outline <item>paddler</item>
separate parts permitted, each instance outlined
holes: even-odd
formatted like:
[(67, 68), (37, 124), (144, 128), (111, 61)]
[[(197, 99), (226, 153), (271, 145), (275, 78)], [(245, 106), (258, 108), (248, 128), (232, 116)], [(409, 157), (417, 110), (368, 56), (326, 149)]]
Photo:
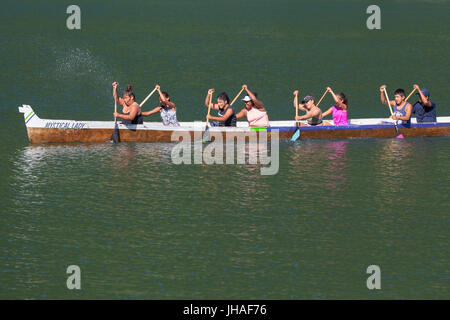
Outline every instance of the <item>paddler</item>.
[(330, 114), (332, 113), (332, 114), (334, 125), (348, 125), (347, 119), (348, 107), (348, 100), (347, 96), (343, 93), (342, 92), (336, 95), (330, 87), (327, 87), (327, 92), (330, 92), (335, 102), (335, 105), (334, 105), (322, 114), (323, 118)]
[(406, 95), (404, 90), (400, 88), (394, 91), (394, 100), (387, 101), (384, 91), (386, 89), (386, 85), (382, 85), (380, 88), (380, 94), (381, 102), (386, 105), (390, 104), (393, 108), (393, 114), (390, 118), (394, 120), (401, 120), (401, 124), (410, 125), (410, 121), (412, 110), (412, 105), (405, 101)]
[[(212, 126), (224, 126), (229, 127), (227, 126), (236, 127), (236, 115), (234, 110), (232, 106), (230, 106), (230, 101), (227, 92), (223, 92), (217, 96), (217, 104), (212, 103), (210, 107), (218, 111), (218, 117), (209, 115), (206, 116), (207, 119), (216, 121), (215, 123), (211, 123)], [(209, 107), (210, 98), (215, 91), (214, 89), (209, 89), (207, 95), (205, 99), (205, 103), (206, 107)]]
[[(307, 125), (314, 126), (323, 125), (322, 119), (323, 117), (321, 109), (315, 105), (315, 97), (311, 94), (307, 94), (299, 104), (298, 107), (300, 109), (306, 112), (306, 114), (302, 116), (296, 116), (295, 120), (298, 121), (303, 120), (307, 120)], [(295, 97), (298, 97), (298, 90), (295, 90), (293, 93)], [(296, 99), (294, 97), (294, 108), (297, 108), (295, 103)], [(299, 124), (302, 126), (303, 124)]]
[(257, 99), (257, 92), (251, 92), (245, 84), (241, 87), (247, 92), (247, 95), (241, 100), (245, 103), (245, 107), (236, 115), (236, 118), (241, 118), (246, 117), (250, 127), (268, 127), (270, 126), (268, 117), (267, 112), (263, 103), (263, 102)]
[(430, 91), (426, 89), (421, 89), (416, 83), (413, 87), (417, 90), (417, 94), (419, 97), (419, 99), (413, 106), (412, 112), (415, 114), (417, 122), (419, 123), (428, 122), (436, 122), (436, 106), (435, 102), (430, 99)]
[(160, 112), (161, 120), (162, 118), (163, 125), (168, 126), (179, 126), (176, 113), (176, 108), (175, 103), (172, 102), (168, 93), (166, 92), (162, 92), (159, 85), (156, 85), (155, 88), (159, 94), (159, 99), (160, 105), (156, 107), (152, 110), (146, 112), (142, 112), (142, 116), (148, 116)]
[(117, 91), (118, 83), (114, 81), (112, 85), (113, 87), (113, 96), (116, 100), (118, 104), (123, 106), (122, 113), (113, 112), (114, 117), (118, 117), (123, 119), (122, 124), (143, 124), (143, 118), (140, 106), (135, 100), (135, 95), (133, 92), (131, 85), (127, 85), (126, 91), (123, 94), (122, 99), (118, 94), (118, 89)]

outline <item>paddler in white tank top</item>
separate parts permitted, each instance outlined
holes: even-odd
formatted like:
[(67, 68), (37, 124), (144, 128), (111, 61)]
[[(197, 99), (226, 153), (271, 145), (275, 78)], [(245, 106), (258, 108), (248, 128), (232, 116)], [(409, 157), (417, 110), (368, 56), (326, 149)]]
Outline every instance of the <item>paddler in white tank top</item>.
[(159, 101), (160, 105), (156, 107), (152, 110), (146, 112), (142, 112), (142, 116), (148, 116), (160, 112), (161, 119), (164, 126), (180, 126), (180, 125), (177, 119), (176, 110), (176, 105), (170, 99), (170, 95), (166, 92), (162, 92), (159, 85), (156, 85), (155, 88), (159, 94)]
[(250, 127), (268, 127), (270, 126), (268, 117), (267, 112), (262, 101), (258, 100), (256, 92), (251, 92), (248, 88), (245, 84), (241, 87), (248, 93), (242, 100), (245, 104), (245, 108), (241, 110), (237, 115), (236, 113), (236, 118), (240, 118), (247, 117), (248, 122)]

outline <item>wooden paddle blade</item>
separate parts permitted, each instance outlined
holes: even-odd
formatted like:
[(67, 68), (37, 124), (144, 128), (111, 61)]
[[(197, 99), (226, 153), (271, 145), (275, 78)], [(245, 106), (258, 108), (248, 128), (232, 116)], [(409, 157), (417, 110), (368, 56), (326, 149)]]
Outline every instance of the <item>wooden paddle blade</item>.
[(300, 136), (300, 130), (298, 127), (297, 129), (293, 135), (290, 141), (293, 142), (295, 142)]
[(211, 140), (209, 129), (209, 127), (208, 125), (205, 129), (204, 133), (203, 134), (202, 141), (203, 143), (208, 142), (212, 141)]
[(114, 131), (111, 137), (111, 141), (115, 143), (119, 143), (120, 142), (120, 138), (118, 125), (116, 122), (115, 126)]

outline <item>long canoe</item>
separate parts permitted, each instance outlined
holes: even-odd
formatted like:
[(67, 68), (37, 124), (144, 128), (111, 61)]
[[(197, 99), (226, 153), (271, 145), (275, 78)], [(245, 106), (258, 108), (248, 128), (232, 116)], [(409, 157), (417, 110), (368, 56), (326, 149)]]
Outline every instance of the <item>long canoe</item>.
[[(19, 112), (23, 113), (29, 140), (32, 143), (99, 142), (105, 142), (110, 140), (114, 129), (114, 121), (85, 121), (40, 119), (30, 105), (23, 105), (19, 107)], [(394, 121), (384, 118), (372, 118), (370, 119), (351, 119), (347, 126), (300, 126), (300, 139), (337, 139), (360, 138), (391, 138), (397, 136)], [(179, 127), (164, 126), (161, 122), (145, 122), (143, 124), (135, 125), (119, 124), (119, 134), (121, 142), (177, 142), (181, 140), (180, 136), (190, 136), (191, 141), (200, 140), (205, 129), (205, 122), (181, 122)], [(414, 118), (410, 126), (398, 125), (400, 132), (406, 137), (423, 137), (450, 136), (450, 117), (438, 117), (436, 123), (416, 123)], [(290, 140), (297, 128), (294, 120), (287, 121), (271, 121), (271, 126), (266, 129), (256, 129), (256, 131), (263, 131), (269, 140), (277, 133), (279, 140)], [(237, 127), (210, 127), (211, 135), (222, 135), (224, 141), (227, 136), (238, 137), (246, 137), (256, 128), (250, 128), (246, 122), (238, 122)]]

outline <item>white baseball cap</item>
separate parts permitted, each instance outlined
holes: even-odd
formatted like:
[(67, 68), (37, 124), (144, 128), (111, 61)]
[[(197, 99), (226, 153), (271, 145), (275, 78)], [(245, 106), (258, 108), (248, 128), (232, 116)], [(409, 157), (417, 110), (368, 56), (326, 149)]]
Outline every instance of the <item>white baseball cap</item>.
[(241, 100), (245, 102), (252, 101), (252, 100), (248, 95), (246, 96)]

